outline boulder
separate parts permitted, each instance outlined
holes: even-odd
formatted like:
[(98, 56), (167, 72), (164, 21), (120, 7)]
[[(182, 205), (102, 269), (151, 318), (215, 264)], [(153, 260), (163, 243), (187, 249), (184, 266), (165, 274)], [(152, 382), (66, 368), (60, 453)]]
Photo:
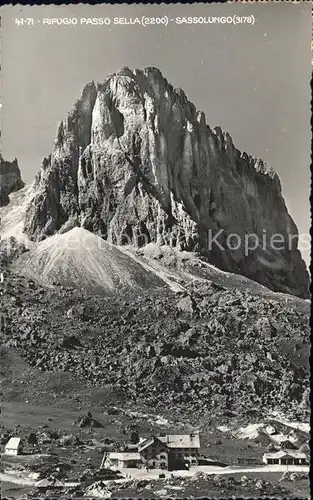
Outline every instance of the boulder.
[(267, 425), (265, 428), (265, 432), (270, 435), (278, 434), (277, 433), (277, 432), (276, 428), (272, 425)]
[(191, 315), (191, 317), (194, 313), (196, 308), (193, 299), (189, 296), (182, 298), (177, 304), (177, 308), (179, 312), (185, 313)]
[(83, 428), (90, 427), (103, 427), (101, 423), (94, 419), (93, 418), (91, 413), (89, 412), (86, 413), (86, 414), (79, 417), (74, 421), (73, 425), (79, 427)]
[(101, 481), (96, 481), (85, 489), (85, 496), (90, 497), (105, 499), (111, 498), (112, 494), (112, 492), (107, 486), (105, 482)]
[(79, 438), (78, 437), (71, 434), (70, 435), (66, 435), (62, 436), (59, 440), (59, 444), (62, 446), (67, 446), (78, 445), (82, 444)]
[(266, 483), (265, 481), (260, 479), (261, 480), (257, 480), (255, 483), (255, 488), (261, 490), (259, 489), (263, 489), (265, 487)]

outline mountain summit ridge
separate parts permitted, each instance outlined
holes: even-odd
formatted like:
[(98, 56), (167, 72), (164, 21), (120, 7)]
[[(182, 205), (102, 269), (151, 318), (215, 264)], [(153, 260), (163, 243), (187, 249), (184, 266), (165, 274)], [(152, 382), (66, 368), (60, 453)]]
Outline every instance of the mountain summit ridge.
[(0, 152), (0, 207), (8, 205), (10, 200), (9, 195), (13, 192), (20, 190), (24, 187), (24, 182), (22, 181), (21, 174), (16, 157), (13, 161), (8, 161), (4, 160)]
[[(136, 71), (125, 67), (101, 83), (90, 82), (84, 88), (80, 98), (59, 126), (51, 155), (44, 159), (33, 186), (33, 195), (26, 210), (24, 232), (33, 240), (39, 240), (64, 230), (64, 226), (78, 225), (115, 244), (130, 244), (141, 246), (151, 242), (200, 253), (211, 263), (224, 270), (244, 275), (274, 290), (309, 298), (309, 277), (297, 246), (297, 227), (286, 209), (279, 178), (275, 171), (264, 162), (236, 149), (229, 134), (223, 133), (220, 127), (210, 128), (202, 111), (197, 111), (181, 89), (174, 89), (157, 68), (150, 67)], [(286, 246), (281, 250), (260, 246), (246, 256), (243, 245), (236, 250), (224, 245), (233, 233), (242, 241), (248, 235), (256, 234), (261, 242), (264, 234), (270, 239), (275, 234), (281, 235)], [(208, 233), (216, 234), (222, 232), (219, 242), (223, 249), (216, 245), (209, 249)]]

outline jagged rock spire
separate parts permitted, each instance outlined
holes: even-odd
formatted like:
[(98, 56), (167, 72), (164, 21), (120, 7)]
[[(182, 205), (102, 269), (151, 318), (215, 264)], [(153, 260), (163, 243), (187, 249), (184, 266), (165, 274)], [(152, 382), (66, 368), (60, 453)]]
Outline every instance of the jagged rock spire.
[[(225, 133), (218, 127), (212, 129), (208, 126), (203, 112), (199, 113), (181, 89), (174, 89), (157, 68), (135, 69), (123, 68), (99, 84), (92, 82), (85, 87), (81, 96), (59, 127), (49, 164), (38, 177), (25, 219), (25, 231), (33, 240), (58, 232), (71, 217), (77, 219), (81, 226), (116, 244), (143, 245), (151, 241), (201, 253), (213, 264), (225, 270), (243, 274), (275, 290), (308, 297), (308, 275), (297, 246), (297, 229), (286, 208), (277, 174), (263, 162), (236, 149), (229, 134)], [(268, 242), (273, 234), (281, 234), (287, 246), (292, 236), (292, 247), (279, 250), (259, 247), (247, 255), (243, 244), (237, 249), (230, 249), (225, 243), (231, 234), (235, 233), (243, 243), (246, 234), (255, 233), (261, 240), (265, 231)], [(223, 248), (208, 245), (208, 234), (213, 235), (223, 231), (219, 241)]]

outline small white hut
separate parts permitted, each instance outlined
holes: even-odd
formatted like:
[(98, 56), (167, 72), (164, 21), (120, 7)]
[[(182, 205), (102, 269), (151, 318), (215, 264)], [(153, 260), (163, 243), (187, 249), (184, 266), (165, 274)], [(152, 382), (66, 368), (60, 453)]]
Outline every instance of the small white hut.
[(19, 455), (21, 452), (21, 438), (17, 437), (11, 437), (5, 446), (5, 454), (10, 455)]

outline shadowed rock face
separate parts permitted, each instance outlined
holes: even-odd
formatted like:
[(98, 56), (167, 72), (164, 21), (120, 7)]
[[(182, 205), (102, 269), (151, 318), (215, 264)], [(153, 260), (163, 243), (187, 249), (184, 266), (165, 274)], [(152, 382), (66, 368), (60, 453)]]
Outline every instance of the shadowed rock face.
[(7, 161), (3, 160), (1, 153), (0, 156), (0, 206), (6, 206), (9, 202), (9, 195), (11, 192), (16, 191), (24, 187), (24, 183), (21, 178), (20, 170), (18, 166), (17, 159), (12, 162)]
[[(52, 154), (43, 160), (41, 169), (35, 180), (33, 198), (29, 204), (25, 219), (25, 231), (33, 241), (51, 235), (74, 222), (115, 244), (131, 244), (141, 246), (151, 241), (201, 253), (210, 262), (225, 270), (245, 275), (275, 290), (308, 297), (308, 275), (297, 246), (297, 229), (285, 206), (278, 176), (267, 164), (235, 149), (230, 136), (218, 127), (212, 129), (207, 125), (203, 112), (198, 112), (182, 90), (173, 88), (156, 68), (147, 68), (141, 71), (124, 68), (101, 84), (89, 83), (84, 89), (81, 97), (59, 126)], [(259, 247), (247, 253), (243, 240), (247, 234), (255, 234), (259, 239)], [(274, 249), (269, 239), (278, 232), (281, 239)], [(250, 235), (249, 244), (254, 247), (254, 239)]]

